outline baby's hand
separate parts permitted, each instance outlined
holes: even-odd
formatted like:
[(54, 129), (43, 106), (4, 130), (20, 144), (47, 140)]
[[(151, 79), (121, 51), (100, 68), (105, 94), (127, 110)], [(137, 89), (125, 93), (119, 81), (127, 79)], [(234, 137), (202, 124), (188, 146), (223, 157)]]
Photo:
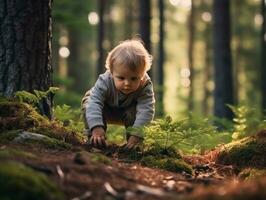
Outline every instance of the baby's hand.
[(90, 139), (90, 144), (97, 147), (106, 147), (106, 143), (105, 138), (106, 140), (105, 134), (105, 130), (101, 127), (96, 127), (92, 129), (92, 135)]
[(127, 145), (126, 143), (125, 149), (132, 150), (132, 149), (136, 149), (136, 148), (143, 139), (139, 137), (132, 135), (131, 135), (128, 140)]

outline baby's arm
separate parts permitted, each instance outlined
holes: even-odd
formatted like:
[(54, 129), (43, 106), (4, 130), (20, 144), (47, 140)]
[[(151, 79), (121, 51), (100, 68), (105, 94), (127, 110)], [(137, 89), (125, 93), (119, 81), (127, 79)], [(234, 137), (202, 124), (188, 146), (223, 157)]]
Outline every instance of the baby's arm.
[(150, 123), (152, 120), (154, 116), (155, 108), (155, 102), (153, 88), (152, 83), (150, 83), (144, 87), (137, 100), (136, 113), (136, 118), (134, 124), (130, 133), (131, 136), (129, 137), (128, 142), (126, 146), (127, 149), (135, 149), (138, 145), (143, 139), (144, 135), (140, 127)]
[(100, 76), (92, 90), (91, 89), (90, 95), (87, 102), (86, 109), (86, 119), (92, 135), (91, 134), (90, 143), (96, 146), (104, 146), (106, 145), (105, 140), (105, 134), (103, 118), (103, 109), (106, 96), (108, 89), (107, 85), (103, 78)]
[(155, 111), (155, 100), (154, 96), (153, 87), (152, 83), (150, 83), (144, 87), (139, 96), (137, 100), (136, 111), (136, 117), (135, 121), (133, 125), (133, 129), (135, 127), (141, 127), (150, 123), (153, 119)]

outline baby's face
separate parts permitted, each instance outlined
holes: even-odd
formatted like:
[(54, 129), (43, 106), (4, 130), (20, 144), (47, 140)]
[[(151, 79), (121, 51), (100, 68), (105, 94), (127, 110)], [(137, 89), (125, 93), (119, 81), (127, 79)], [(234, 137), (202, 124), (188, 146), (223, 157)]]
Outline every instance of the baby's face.
[(141, 82), (144, 76), (145, 72), (143, 69), (139, 70), (132, 70), (128, 67), (117, 65), (119, 66), (114, 66), (113, 69), (112, 73), (116, 89), (120, 91), (125, 94), (129, 94), (135, 91), (139, 88)]

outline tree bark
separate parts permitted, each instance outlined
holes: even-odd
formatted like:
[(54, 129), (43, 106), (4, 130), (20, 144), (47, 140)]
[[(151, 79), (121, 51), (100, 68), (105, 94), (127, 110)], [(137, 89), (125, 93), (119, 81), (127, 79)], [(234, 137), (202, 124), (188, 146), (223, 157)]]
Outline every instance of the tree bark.
[(100, 0), (98, 1), (99, 17), (98, 35), (98, 61), (97, 72), (97, 76), (104, 72), (105, 67), (104, 66), (104, 50), (103, 46), (104, 36), (105, 31), (104, 28), (104, 18), (105, 4), (105, 0)]
[[(52, 84), (51, 75), (52, 71), (51, 60), (51, 0), (27, 0), (23, 1), (7, 0), (2, 0), (0, 3), (0, 22), (1, 26), (0, 37), (0, 93), (7, 97), (11, 97), (16, 91), (25, 90), (31, 92), (34, 90), (39, 90), (46, 91)], [(42, 112), (51, 118), (50, 106), (51, 104), (51, 98), (42, 104)]]
[[(139, 33), (144, 43), (145, 48), (151, 53), (151, 42), (150, 38), (151, 30), (151, 4), (150, 0), (139, 0), (139, 11), (140, 9), (139, 18)], [(150, 77), (152, 78), (152, 68), (149, 72)]]
[(209, 104), (208, 103), (211, 96), (211, 92), (208, 86), (208, 84), (211, 80), (212, 75), (211, 58), (211, 46), (210, 35), (210, 31), (209, 24), (205, 25), (207, 26), (204, 32), (205, 40), (205, 60), (204, 79), (204, 84), (205, 82), (204, 89), (204, 96), (202, 104), (203, 112), (206, 115), (210, 114)]
[(164, 114), (164, 108), (163, 104), (164, 90), (163, 91), (164, 83), (164, 41), (165, 36), (164, 27), (164, 4), (163, 0), (158, 0), (159, 14), (160, 22), (159, 29), (159, 33), (160, 37), (158, 48), (159, 55), (158, 60), (158, 73), (157, 71), (158, 76), (157, 78), (158, 82), (157, 95), (158, 109), (157, 107), (158, 112), (158, 116), (163, 116)]
[(265, 1), (263, 0), (261, 0), (261, 10), (263, 18), (263, 21), (261, 35), (262, 44), (261, 51), (261, 88), (262, 100), (261, 98), (262, 104), (262, 109), (264, 117), (266, 116), (266, 81), (266, 24), (265, 19), (266, 21), (265, 10)]
[(193, 0), (191, 0), (191, 8), (189, 20), (189, 25), (188, 23), (189, 29), (189, 33), (188, 50), (188, 62), (190, 73), (190, 85), (189, 92), (188, 107), (188, 111), (191, 112), (193, 111), (194, 107), (194, 87), (193, 83), (194, 75), (194, 62), (193, 58), (194, 42), (194, 32), (195, 28), (194, 21), (194, 12), (195, 12)]
[(125, 7), (124, 11), (125, 11), (124, 15), (125, 19), (125, 27), (124, 32), (125, 38), (130, 39), (132, 37), (133, 31), (133, 2), (131, 1), (124, 1), (124, 5)]
[(230, 4), (229, 0), (215, 0), (214, 3), (214, 63), (215, 69), (214, 76), (215, 80), (214, 103), (214, 116), (222, 118), (226, 118), (230, 120), (233, 118), (233, 114), (231, 110), (225, 104), (233, 104), (233, 94), (232, 71), (231, 61), (230, 34)]

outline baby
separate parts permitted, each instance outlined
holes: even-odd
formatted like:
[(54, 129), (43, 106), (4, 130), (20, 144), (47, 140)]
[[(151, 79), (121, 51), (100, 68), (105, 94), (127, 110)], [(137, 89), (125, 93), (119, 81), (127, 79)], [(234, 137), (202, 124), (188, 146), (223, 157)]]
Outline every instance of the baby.
[(85, 127), (90, 138), (90, 142), (93, 146), (102, 147), (106, 146), (106, 139), (105, 134), (107, 127), (107, 123), (116, 124), (123, 124), (126, 128), (127, 140), (126, 149), (135, 149), (142, 141), (144, 136), (141, 127), (151, 122), (154, 116), (155, 108), (155, 101), (152, 81), (146, 72), (150, 69), (152, 62), (152, 56), (147, 51), (140, 40), (132, 39), (134, 40), (125, 40), (115, 47), (108, 55), (105, 66), (107, 70), (105, 73), (100, 75), (94, 86), (88, 91), (86, 93), (82, 101), (82, 108), (84, 116)]

